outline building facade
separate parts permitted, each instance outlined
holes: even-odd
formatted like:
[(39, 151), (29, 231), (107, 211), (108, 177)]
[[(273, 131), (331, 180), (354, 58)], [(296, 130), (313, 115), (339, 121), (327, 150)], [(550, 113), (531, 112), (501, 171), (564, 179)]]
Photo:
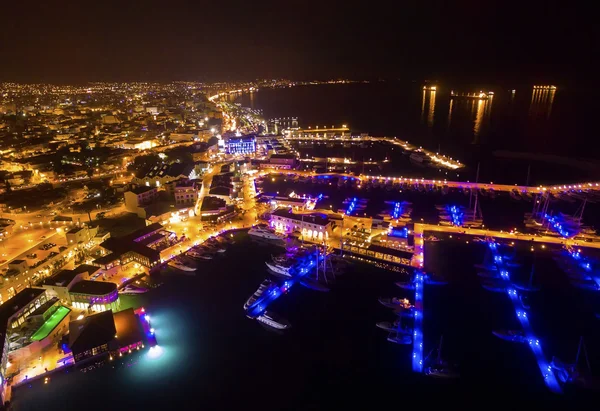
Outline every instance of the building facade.
[(271, 213), (270, 222), (271, 227), (277, 231), (287, 233), (300, 232), (304, 240), (313, 241), (325, 241), (331, 236), (333, 229), (333, 225), (326, 215), (316, 213), (308, 214), (299, 214), (293, 213), (291, 209), (287, 208), (280, 208)]
[(141, 186), (133, 189), (124, 193), (125, 205), (127, 211), (134, 213), (138, 213), (139, 208), (154, 203), (158, 198), (158, 191), (156, 187), (151, 187)]
[(175, 203), (179, 206), (191, 206), (195, 205), (198, 199), (199, 192), (198, 183), (191, 181), (180, 181), (175, 185), (174, 190)]
[(233, 137), (225, 140), (225, 149), (227, 154), (238, 155), (245, 155), (252, 154), (256, 152), (256, 141), (255, 137)]
[(75, 308), (85, 310), (89, 310), (96, 312), (101, 312), (109, 310), (118, 311), (120, 304), (117, 287), (115, 283), (107, 282), (82, 280), (72, 285), (68, 292), (71, 305)]

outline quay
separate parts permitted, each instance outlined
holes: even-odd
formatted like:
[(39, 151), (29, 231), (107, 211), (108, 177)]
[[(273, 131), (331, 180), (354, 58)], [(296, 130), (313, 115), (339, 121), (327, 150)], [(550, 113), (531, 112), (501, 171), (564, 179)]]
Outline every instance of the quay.
[[(389, 184), (404, 184), (412, 187), (429, 186), (433, 188), (437, 188), (478, 189), (492, 190), (498, 192), (511, 192), (515, 190), (521, 193), (538, 194), (543, 194), (550, 193), (554, 194), (565, 193), (575, 190), (600, 192), (600, 182), (583, 182), (567, 185), (537, 186), (530, 186), (490, 183), (463, 181), (442, 180), (432, 179), (390, 176), (385, 176), (357, 175), (345, 173), (333, 173), (317, 174), (313, 172), (294, 170), (286, 170), (285, 174), (292, 176), (308, 176), (320, 178), (327, 176), (334, 177), (343, 177), (355, 179), (359, 181), (361, 186), (366, 183), (371, 182), (375, 182)], [(267, 170), (262, 175), (273, 174), (273, 170)]]
[(453, 233), (474, 236), (478, 236), (484, 238), (499, 238), (516, 241), (527, 241), (546, 244), (556, 244), (566, 246), (585, 247), (589, 248), (600, 249), (600, 242), (583, 242), (567, 238), (544, 235), (538, 235), (500, 231), (495, 230), (471, 228), (451, 226), (442, 226), (430, 224), (414, 223), (415, 243), (415, 247), (418, 241), (417, 234), (422, 242), (422, 236), (424, 232), (438, 232)]

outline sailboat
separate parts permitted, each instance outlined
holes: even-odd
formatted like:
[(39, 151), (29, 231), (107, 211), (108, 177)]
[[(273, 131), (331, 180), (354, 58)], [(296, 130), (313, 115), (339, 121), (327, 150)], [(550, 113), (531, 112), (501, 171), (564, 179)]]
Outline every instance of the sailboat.
[[(583, 337), (581, 337), (578, 347), (576, 358), (574, 363), (566, 363), (555, 357), (553, 357), (549, 368), (553, 369), (559, 380), (563, 383), (572, 383), (586, 386), (597, 385), (596, 382), (592, 381), (590, 377), (591, 375), (591, 368), (585, 343)], [(579, 360), (582, 349), (584, 354), (587, 370), (582, 370), (579, 366)]]
[[(441, 355), (442, 351), (443, 337), (442, 335), (437, 351), (437, 356), (434, 362), (429, 366), (425, 367), (424, 371), (426, 375), (439, 378), (458, 378), (459, 374), (444, 360), (443, 360)], [(432, 353), (430, 353), (426, 359), (427, 360)]]
[(515, 283), (514, 286), (516, 288), (523, 291), (529, 291), (531, 292), (535, 291), (539, 291), (540, 287), (538, 286), (534, 286), (533, 284), (533, 280), (535, 265), (535, 256), (533, 261), (529, 279), (529, 281), (527, 284), (523, 284)]
[[(331, 290), (319, 281), (320, 280), (319, 273), (319, 249), (317, 246), (317, 261), (315, 275), (314, 279), (307, 277), (303, 278), (299, 280), (300, 284), (307, 288), (314, 289), (312, 290), (323, 292), (327, 292)], [(323, 278), (326, 284), (327, 283), (326, 270), (326, 264), (327, 256), (325, 251), (325, 256), (323, 262)]]

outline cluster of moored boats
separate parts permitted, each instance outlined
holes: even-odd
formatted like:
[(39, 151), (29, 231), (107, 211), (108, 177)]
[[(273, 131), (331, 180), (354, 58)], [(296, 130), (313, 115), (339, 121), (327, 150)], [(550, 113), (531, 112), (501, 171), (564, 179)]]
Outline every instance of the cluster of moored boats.
[(195, 273), (199, 263), (203, 261), (211, 260), (225, 253), (227, 245), (234, 243), (234, 241), (232, 237), (225, 234), (221, 234), (216, 236), (211, 237), (201, 244), (192, 246), (189, 250), (182, 254), (174, 257), (169, 261), (168, 265), (186, 273)]
[(483, 225), (483, 220), (481, 216), (480, 211), (477, 207), (475, 210), (468, 209), (462, 206), (457, 206), (437, 205), (436, 208), (438, 210), (439, 218), (439, 224), (443, 226), (461, 226), (467, 228), (481, 228)]
[(295, 246), (287, 249), (282, 255), (272, 256), (271, 261), (265, 262), (269, 272), (274, 277), (265, 279), (254, 293), (245, 301), (244, 308), (248, 317), (256, 320), (265, 325), (277, 330), (284, 330), (291, 327), (289, 322), (275, 313), (266, 309), (270, 302), (282, 294), (287, 293), (294, 283), (298, 282), (305, 287), (318, 291), (325, 292), (329, 291), (328, 284), (334, 279), (333, 275), (340, 272), (340, 263), (337, 259), (335, 264), (328, 262), (327, 252), (323, 252), (319, 247), (309, 246), (311, 247)]
[[(413, 336), (416, 335), (415, 326), (412, 322), (418, 314), (414, 306), (407, 298), (393, 297), (389, 298), (379, 298), (379, 302), (386, 308), (390, 308), (397, 318), (393, 321), (384, 321), (375, 323), (377, 327), (388, 332), (387, 340), (393, 343), (403, 345), (408, 345), (414, 343)], [(454, 367), (444, 360), (441, 355), (442, 341), (440, 339), (440, 344), (437, 350), (437, 355), (433, 356), (434, 350), (424, 359), (424, 371), (426, 375), (444, 378), (455, 378), (459, 376)], [(406, 290), (416, 290), (419, 284), (443, 285), (448, 283), (444, 279), (428, 274), (422, 276), (422, 283), (417, 281), (417, 275), (423, 275), (418, 273), (413, 274), (410, 281), (394, 283), (399, 287)]]

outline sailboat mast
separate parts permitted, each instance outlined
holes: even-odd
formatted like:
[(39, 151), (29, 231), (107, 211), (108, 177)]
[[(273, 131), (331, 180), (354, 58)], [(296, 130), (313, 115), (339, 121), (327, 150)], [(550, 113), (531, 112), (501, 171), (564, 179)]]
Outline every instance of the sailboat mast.
[(532, 287), (533, 283), (533, 279), (535, 264), (535, 255), (534, 253), (532, 266), (530, 274), (529, 283), (530, 287)]

